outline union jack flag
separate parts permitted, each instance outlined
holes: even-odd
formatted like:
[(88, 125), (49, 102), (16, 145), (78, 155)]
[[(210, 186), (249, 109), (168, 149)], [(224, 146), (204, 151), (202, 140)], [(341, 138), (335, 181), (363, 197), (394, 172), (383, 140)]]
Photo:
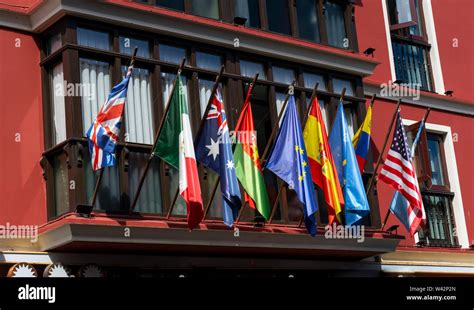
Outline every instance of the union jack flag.
[(133, 70), (133, 66), (130, 66), (124, 79), (113, 88), (106, 101), (100, 110), (96, 118), (86, 134), (89, 141), (89, 149), (91, 156), (92, 167), (94, 171), (109, 166), (114, 166), (116, 163), (115, 150), (119, 137), (125, 101), (126, 100), (128, 84)]
[(391, 147), (386, 158), (380, 174), (379, 179), (390, 185), (398, 191), (406, 198), (409, 203), (408, 210), (408, 216), (410, 232), (413, 236), (417, 230), (423, 225), (424, 215), (422, 200), (416, 174), (412, 163), (412, 159), (406, 133), (401, 119), (400, 111), (397, 111), (396, 126)]

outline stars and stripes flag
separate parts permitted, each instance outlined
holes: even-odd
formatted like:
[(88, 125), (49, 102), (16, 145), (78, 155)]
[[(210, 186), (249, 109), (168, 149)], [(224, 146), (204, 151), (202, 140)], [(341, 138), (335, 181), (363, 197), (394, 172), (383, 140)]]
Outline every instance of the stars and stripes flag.
[(130, 66), (124, 79), (118, 84), (114, 86), (106, 101), (100, 110), (97, 116), (86, 135), (89, 141), (89, 148), (93, 170), (95, 171), (108, 166), (114, 166), (116, 163), (115, 150), (119, 137), (122, 119), (129, 81), (134, 67)]
[(424, 215), (422, 200), (416, 175), (412, 161), (411, 153), (408, 144), (407, 136), (401, 119), (400, 111), (397, 111), (396, 125), (391, 146), (381, 170), (380, 174), (378, 178), (399, 191), (402, 196), (406, 198), (409, 203), (408, 208), (408, 219), (411, 236), (413, 236), (418, 230), (422, 226)]
[(211, 100), (211, 106), (205, 118), (204, 126), (198, 134), (195, 145), (196, 153), (196, 158), (198, 161), (212, 170), (220, 176), (220, 187), (222, 195), (222, 206), (224, 223), (228, 226), (233, 226), (235, 220), (238, 216), (239, 210), (241, 206), (241, 196), (236, 174), (233, 155), (226, 114), (223, 101), (219, 89), (217, 89)]

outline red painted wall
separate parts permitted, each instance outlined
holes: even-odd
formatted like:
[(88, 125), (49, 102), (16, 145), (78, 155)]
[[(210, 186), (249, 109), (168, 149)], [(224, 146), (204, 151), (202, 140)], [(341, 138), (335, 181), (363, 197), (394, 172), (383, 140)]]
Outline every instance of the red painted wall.
[(8, 223), (13, 224), (40, 224), (46, 222), (46, 200), (45, 187), (39, 162), (43, 149), (43, 130), (41, 88), (40, 59), (39, 48), (31, 35), (0, 28), (0, 142), (0, 198), (0, 224)]
[[(451, 127), (453, 135), (457, 134), (458, 142), (454, 143), (455, 152), (464, 210), (470, 243), (474, 243), (474, 195), (473, 186), (474, 178), (472, 174), (474, 170), (474, 161), (472, 161), (472, 154), (474, 154), (474, 135), (472, 135), (473, 121), (472, 117), (432, 110), (429, 116), (428, 122), (440, 125)], [(395, 108), (395, 103), (381, 99), (377, 99), (373, 111), (372, 136), (379, 151), (384, 141), (389, 124)], [(377, 185), (380, 210), (382, 221), (387, 211), (394, 192), (395, 191), (381, 180)], [(402, 117), (406, 119), (415, 120), (421, 120), (426, 109), (409, 105), (402, 105), (401, 109)], [(405, 235), (406, 239), (399, 244), (402, 246), (414, 246), (414, 241), (405, 230), (402, 226), (397, 233)], [(387, 223), (387, 227), (394, 225), (399, 223), (395, 216), (391, 215)], [(388, 146), (383, 157), (384, 158), (388, 150)], [(390, 140), (392, 136), (390, 133)]]

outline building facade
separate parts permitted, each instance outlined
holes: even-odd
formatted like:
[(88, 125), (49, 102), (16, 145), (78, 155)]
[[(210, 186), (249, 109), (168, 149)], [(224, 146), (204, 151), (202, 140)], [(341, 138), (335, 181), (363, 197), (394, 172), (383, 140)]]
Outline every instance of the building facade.
[[(313, 272), (328, 275), (396, 276), (401, 275), (474, 275), (474, 200), (472, 172), (474, 97), (472, 93), (474, 62), (470, 13), (474, 8), (470, 1), (422, 0), (223, 0), (131, 1), (13, 0), (0, 3), (0, 52), (1, 134), (0, 225), (11, 234), (0, 240), (0, 277), (7, 276), (16, 263), (25, 263), (46, 277), (53, 264), (63, 264), (70, 274), (81, 275), (89, 265), (110, 276), (154, 276), (207, 273), (283, 275), (288, 271)], [(184, 74), (193, 132), (197, 131), (220, 66), (225, 66), (221, 81), (230, 129), (235, 127), (247, 88), (257, 72), (259, 76), (251, 100), (259, 150), (262, 154), (284, 102), (288, 87), (293, 84), (299, 115), (303, 119), (315, 84), (328, 131), (332, 125), (343, 88), (344, 113), (353, 134), (362, 122), (373, 94), (377, 94), (373, 109), (371, 150), (362, 177), (368, 187), (383, 145), (398, 99), (402, 99), (401, 112), (409, 135), (429, 107), (431, 112), (414, 160), (428, 220), (425, 229), (413, 239), (392, 214), (382, 230), (393, 193), (390, 187), (379, 181), (368, 194), (371, 212), (365, 223), (364, 240), (326, 238), (327, 208), (319, 198), (318, 235), (311, 238), (300, 224), (302, 212), (293, 192), (285, 189), (277, 195), (281, 180), (265, 171), (267, 194), (275, 211), (272, 223), (260, 224), (254, 211), (247, 207), (234, 231), (222, 224), (219, 192), (211, 204), (207, 217), (197, 230), (187, 231), (184, 203), (179, 199), (169, 212), (178, 183), (177, 172), (158, 160), (154, 160), (133, 214), (129, 210), (154, 140), (181, 59), (185, 58)], [(77, 215), (76, 207), (91, 202), (97, 176), (92, 172), (85, 134), (111, 89), (123, 78), (134, 46), (139, 48), (129, 89), (116, 167), (106, 169), (91, 218)], [(204, 205), (209, 202), (216, 174), (199, 166)], [(21, 238), (19, 231), (38, 226), (38, 238)]]

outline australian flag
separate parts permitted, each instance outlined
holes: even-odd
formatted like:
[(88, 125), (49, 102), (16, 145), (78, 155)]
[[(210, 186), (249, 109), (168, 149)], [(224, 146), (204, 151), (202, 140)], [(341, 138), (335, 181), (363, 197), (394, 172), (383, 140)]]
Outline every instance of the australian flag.
[(203, 127), (198, 134), (195, 147), (196, 151), (196, 158), (199, 162), (215, 172), (220, 176), (220, 186), (222, 194), (223, 219), (225, 224), (230, 227), (234, 225), (234, 220), (238, 215), (241, 204), (241, 195), (236, 175), (226, 115), (222, 98), (218, 88), (215, 94), (212, 98), (210, 109), (205, 117), (205, 122)]

